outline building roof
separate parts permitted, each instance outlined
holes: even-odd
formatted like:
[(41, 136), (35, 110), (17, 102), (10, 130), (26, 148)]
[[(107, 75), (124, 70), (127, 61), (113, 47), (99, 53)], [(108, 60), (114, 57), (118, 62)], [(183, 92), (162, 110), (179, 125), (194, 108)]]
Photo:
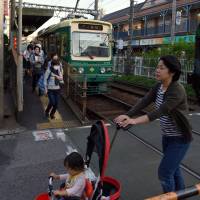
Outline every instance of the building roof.
[[(143, 17), (146, 16), (150, 16), (157, 15), (159, 14), (161, 10), (171, 10), (172, 6), (172, 0), (146, 0), (145, 2), (138, 4), (134, 6), (134, 10), (135, 16), (134, 14), (134, 19), (138, 18), (138, 19)], [(109, 14), (104, 16), (102, 19), (106, 21), (110, 21), (112, 24), (116, 24), (126, 22), (129, 20), (129, 12), (130, 7), (128, 7), (123, 9)], [(189, 5), (193, 5), (193, 9), (196, 5), (197, 7), (200, 3), (200, 1), (198, 0), (190, 0), (189, 2), (180, 0), (177, 0), (177, 8), (181, 8), (181, 7)]]
[[(128, 20), (129, 17), (130, 7), (128, 7), (121, 10), (119, 10), (117, 11), (106, 15), (101, 19), (107, 21), (108, 21), (110, 20), (119, 18), (125, 16), (126, 16)], [(143, 6), (145, 3), (144, 1), (143, 3), (137, 4), (134, 6), (134, 12), (138, 12)]]

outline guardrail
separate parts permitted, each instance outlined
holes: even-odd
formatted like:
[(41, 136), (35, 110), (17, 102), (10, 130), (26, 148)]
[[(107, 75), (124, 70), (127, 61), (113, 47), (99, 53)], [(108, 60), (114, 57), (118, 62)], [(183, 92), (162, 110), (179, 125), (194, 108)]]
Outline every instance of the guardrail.
[[(150, 78), (155, 78), (155, 69), (157, 65), (158, 61), (158, 59), (147, 58), (139, 57), (134, 57), (128, 58), (125, 56), (115, 56), (113, 59), (113, 71), (117, 73), (124, 74), (125, 74), (126, 70), (126, 64), (128, 59), (131, 59), (132, 66), (129, 66), (128, 65), (130, 74), (147, 77)], [(192, 72), (193, 70), (193, 61), (185, 59), (180, 59), (180, 60), (182, 67), (182, 73), (180, 78), (180, 82), (186, 84), (187, 82), (188, 73)]]
[(191, 197), (199, 195), (200, 197), (200, 184), (197, 184), (197, 185), (190, 187), (186, 188), (186, 189), (175, 192), (171, 192), (157, 196), (145, 199), (146, 200), (181, 200)]

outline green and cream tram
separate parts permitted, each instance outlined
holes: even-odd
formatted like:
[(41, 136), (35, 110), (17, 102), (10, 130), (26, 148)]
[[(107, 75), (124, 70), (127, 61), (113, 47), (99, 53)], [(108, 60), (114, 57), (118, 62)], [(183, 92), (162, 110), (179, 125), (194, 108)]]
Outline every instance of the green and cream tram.
[(38, 40), (42, 41), (43, 47), (45, 51), (49, 54), (56, 52), (60, 57), (64, 63), (64, 67), (65, 75), (70, 77), (72, 79), (77, 79), (80, 83), (87, 79), (87, 86), (89, 93), (93, 94), (98, 93), (102, 93), (107, 91), (107, 84), (111, 79), (113, 75), (112, 68), (112, 53), (111, 48), (112, 26), (110, 23), (102, 21), (85, 19), (72, 19), (68, 20), (65, 20), (42, 31), (38, 35)]

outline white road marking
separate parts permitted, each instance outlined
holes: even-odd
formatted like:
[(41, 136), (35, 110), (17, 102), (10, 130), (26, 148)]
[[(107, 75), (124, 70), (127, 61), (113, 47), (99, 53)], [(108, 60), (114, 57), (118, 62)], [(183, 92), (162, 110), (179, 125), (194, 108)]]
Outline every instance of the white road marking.
[(200, 116), (200, 113), (190, 113), (189, 116)]
[(64, 142), (66, 142), (66, 136), (64, 132), (62, 131), (58, 131), (60, 132), (56, 132), (56, 135), (57, 139), (60, 139)]
[(77, 149), (76, 149), (69, 145), (66, 145), (67, 148), (66, 155), (68, 155), (73, 152), (78, 152)]
[(40, 131), (33, 131), (32, 133), (35, 139), (35, 141), (41, 141), (53, 139), (53, 136), (50, 130), (42, 130)]

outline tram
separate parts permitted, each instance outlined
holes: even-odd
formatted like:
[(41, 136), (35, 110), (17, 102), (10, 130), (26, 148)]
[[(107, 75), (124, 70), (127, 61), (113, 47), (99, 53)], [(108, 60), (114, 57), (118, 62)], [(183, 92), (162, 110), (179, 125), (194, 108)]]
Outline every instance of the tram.
[(37, 40), (41, 41), (44, 49), (49, 54), (56, 52), (62, 60), (63, 64), (65, 83), (68, 84), (70, 83), (66, 77), (70, 77), (70, 79), (82, 82), (86, 79), (87, 81), (87, 94), (99, 94), (107, 92), (108, 89), (107, 84), (111, 80), (113, 76), (112, 65), (111, 36), (112, 38), (112, 24), (107, 22), (97, 20), (83, 19), (68, 19), (39, 32)]

